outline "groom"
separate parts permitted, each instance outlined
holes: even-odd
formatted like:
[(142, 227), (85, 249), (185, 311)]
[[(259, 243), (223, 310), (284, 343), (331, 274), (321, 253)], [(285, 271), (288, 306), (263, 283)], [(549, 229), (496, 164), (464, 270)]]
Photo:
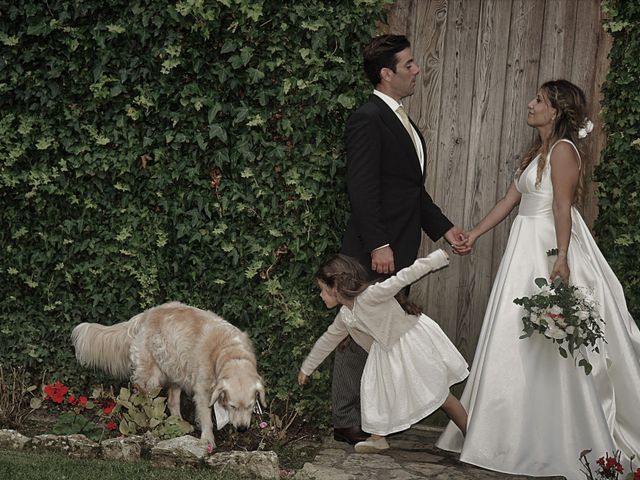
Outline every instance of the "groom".
[[(419, 67), (414, 61), (409, 42), (403, 35), (385, 35), (375, 38), (364, 50), (364, 71), (375, 88), (369, 99), (352, 114), (346, 124), (347, 183), (351, 209), (351, 217), (344, 235), (341, 253), (357, 258), (377, 276), (390, 274), (412, 264), (416, 258), (423, 230), (434, 242), (443, 237), (453, 246), (456, 253), (464, 253), (464, 232), (451, 223), (425, 190), (426, 144), (416, 125), (408, 119), (400, 100), (414, 93)], [(335, 351), (332, 391), (334, 439), (354, 444), (369, 437), (360, 429), (360, 380), (367, 356), (366, 351), (352, 341), (348, 341)]]

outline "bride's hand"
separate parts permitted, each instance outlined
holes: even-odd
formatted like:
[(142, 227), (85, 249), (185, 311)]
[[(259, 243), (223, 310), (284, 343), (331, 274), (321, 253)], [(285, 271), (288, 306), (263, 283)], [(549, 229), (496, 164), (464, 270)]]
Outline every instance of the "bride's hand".
[(467, 239), (466, 244), (470, 249), (473, 248), (475, 242), (479, 237), (478, 233), (473, 229), (468, 232), (467, 233)]
[(556, 278), (560, 277), (565, 284), (568, 285), (569, 281), (570, 270), (568, 266), (567, 260), (565, 256), (559, 256), (556, 260), (553, 267), (552, 271), (550, 275), (550, 281), (553, 282)]

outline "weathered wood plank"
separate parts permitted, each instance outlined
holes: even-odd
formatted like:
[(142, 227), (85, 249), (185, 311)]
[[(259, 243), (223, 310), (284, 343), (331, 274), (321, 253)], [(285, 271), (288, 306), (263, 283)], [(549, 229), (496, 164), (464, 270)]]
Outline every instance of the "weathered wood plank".
[(443, 61), (443, 51), (446, 26), (447, 8), (447, 0), (429, 0), (415, 3), (415, 25), (421, 27), (421, 33), (416, 35), (412, 43), (412, 50), (416, 61), (421, 68), (415, 94), (404, 100), (410, 116), (417, 124), (426, 141), (427, 147), (426, 157), (428, 170), (427, 175), (429, 192), (434, 192), (433, 170), (437, 156), (437, 144), (435, 140), (439, 120)]
[[(595, 61), (593, 89), (589, 95), (593, 112), (591, 116), (595, 126), (592, 140), (595, 144), (595, 151), (591, 160), (591, 173), (599, 162), (601, 153), (606, 143), (606, 135), (603, 129), (599, 114), (602, 97), (602, 85), (606, 79), (610, 64), (609, 53), (611, 49), (613, 40), (611, 36), (600, 27), (599, 34), (598, 48)], [(595, 193), (597, 186), (593, 181), (588, 181), (587, 188), (585, 194), (586, 201), (584, 207), (587, 222), (591, 227), (598, 213), (597, 204)]]
[[(511, 4), (500, 0), (490, 1), (484, 0), (481, 8), (475, 66), (474, 98), (472, 104), (469, 149), (469, 168), (467, 172), (467, 201), (465, 209), (465, 225), (472, 225), (481, 219), (495, 203), (496, 181), (496, 173), (498, 169), (499, 147), (498, 141), (502, 127), (502, 114), (504, 102), (505, 79), (511, 10)], [(468, 287), (460, 289), (458, 297), (460, 312), (457, 334), (458, 346), (466, 358), (472, 358), (483, 317), (491, 284), (491, 269), (493, 234), (488, 232), (475, 246), (473, 254), (468, 256), (462, 267), (462, 278), (468, 279)]]
[(553, 79), (564, 78), (569, 79), (571, 75), (573, 52), (575, 29), (576, 7), (577, 0), (546, 0), (544, 11), (544, 20), (542, 46), (538, 85)]
[[(535, 96), (538, 87), (537, 83), (540, 64), (543, 18), (540, 12), (544, 10), (544, 0), (515, 0), (512, 7), (505, 87), (505, 98), (502, 123), (503, 127), (500, 137), (500, 150), (497, 179), (496, 201), (503, 197), (513, 182), (515, 172), (524, 154), (533, 142), (536, 132), (526, 124), (528, 102)], [(512, 214), (494, 229), (492, 268), (491, 278), (494, 278), (504, 251), (513, 219), (517, 213), (516, 209)]]
[(387, 16), (388, 28), (378, 28), (385, 33), (398, 34), (406, 35), (410, 39), (412, 38), (414, 33), (413, 29), (414, 25), (412, 10), (415, 6), (413, 0), (398, 0), (388, 8)]
[[(464, 212), (466, 192), (466, 173), (469, 160), (468, 156), (471, 115), (480, 6), (479, 2), (470, 2), (463, 0), (456, 0), (449, 2), (447, 16), (447, 31), (445, 41), (442, 95), (442, 102), (437, 135), (438, 156), (435, 162), (435, 197), (438, 204), (452, 221), (464, 229)], [(466, 278), (461, 278), (461, 267), (464, 261), (453, 255), (450, 267), (427, 278), (415, 287), (422, 289), (427, 298), (434, 300), (444, 298), (457, 299), (459, 288), (466, 288)], [(452, 340), (456, 342), (457, 326), (459, 317), (457, 302), (430, 301), (422, 306), (428, 314), (434, 318)], [(434, 248), (426, 236), (420, 252), (425, 255)]]
[[(590, 180), (598, 155), (604, 144), (604, 138), (600, 123), (597, 118), (599, 109), (599, 84), (598, 73), (602, 71), (599, 63), (599, 49), (602, 44), (601, 40), (605, 33), (601, 27), (600, 2), (596, 0), (580, 0), (578, 4), (576, 19), (576, 29), (572, 67), (571, 81), (582, 88), (587, 98), (588, 106), (587, 116), (593, 121), (595, 129), (582, 145), (585, 173), (588, 182), (581, 202), (579, 206), (588, 225), (592, 227), (597, 211), (597, 206), (595, 201), (594, 186)], [(608, 69), (608, 60), (605, 56), (600, 63)]]

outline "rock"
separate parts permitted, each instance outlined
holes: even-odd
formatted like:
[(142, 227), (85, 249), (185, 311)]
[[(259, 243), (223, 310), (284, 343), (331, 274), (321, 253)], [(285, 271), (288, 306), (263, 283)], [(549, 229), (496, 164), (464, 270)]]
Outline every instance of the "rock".
[(355, 453), (348, 456), (343, 463), (344, 468), (351, 471), (374, 470), (399, 469), (402, 467), (391, 457), (383, 454), (361, 454)]
[(202, 463), (204, 458), (207, 454), (207, 442), (196, 438), (192, 436), (188, 435), (168, 440), (160, 441), (151, 449), (151, 460), (154, 465), (166, 467), (173, 467), (187, 465), (198, 465)]
[(54, 452), (63, 453), (74, 458), (99, 458), (101, 451), (99, 444), (90, 440), (86, 436), (79, 434), (64, 436), (46, 434), (33, 437), (30, 446), (31, 450), (36, 451)]
[(237, 451), (235, 452), (223, 452), (214, 454), (205, 459), (205, 464), (217, 471), (228, 471), (239, 475), (257, 479), (276, 480), (280, 478), (279, 464), (277, 455), (273, 452), (269, 451), (259, 451), (243, 452)]
[(132, 436), (130, 437), (122, 437), (103, 440), (101, 444), (102, 448), (102, 454), (104, 459), (113, 460), (136, 461), (140, 459), (142, 455), (143, 448), (145, 444), (145, 439), (141, 436)]
[(320, 452), (316, 456), (314, 460), (314, 464), (318, 465), (329, 466), (335, 466), (340, 464), (344, 461), (348, 454), (344, 450), (338, 449), (325, 449)]
[(29, 437), (25, 436), (14, 430), (2, 429), (0, 432), (0, 448), (4, 449), (17, 450), (21, 450), (28, 448), (28, 444), (32, 441)]
[(302, 469), (297, 472), (293, 478), (296, 480), (356, 480), (356, 476), (341, 469), (329, 466), (321, 465), (317, 465), (309, 463), (305, 463)]

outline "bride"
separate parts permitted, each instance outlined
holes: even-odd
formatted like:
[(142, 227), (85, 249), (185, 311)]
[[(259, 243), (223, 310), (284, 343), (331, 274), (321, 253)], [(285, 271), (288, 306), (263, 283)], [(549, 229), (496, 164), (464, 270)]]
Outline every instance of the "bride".
[[(435, 445), (443, 449), (459, 452), (462, 461), (501, 472), (537, 476), (564, 476), (571, 480), (584, 479), (578, 457), (583, 450), (592, 449), (591, 460), (620, 449), (625, 471), (633, 454), (640, 459), (640, 331), (629, 314), (621, 285), (610, 268), (573, 203), (582, 192), (583, 182), (579, 139), (585, 136), (585, 96), (579, 88), (566, 80), (545, 82), (528, 106), (527, 124), (539, 131), (538, 141), (524, 157), (509, 191), (469, 233), (468, 247), (499, 223), (519, 204), (519, 209), (492, 289), (471, 371), (461, 400), (469, 415), (466, 439), (450, 424)], [(533, 280), (538, 277), (558, 278), (575, 285), (591, 288), (598, 302), (606, 343), (599, 344), (600, 354), (583, 351), (594, 368), (588, 376), (570, 358), (561, 358), (555, 344), (539, 334), (521, 341), (523, 308), (513, 303), (513, 299), (540, 293)], [(547, 257), (547, 251), (557, 248), (557, 257)]]

